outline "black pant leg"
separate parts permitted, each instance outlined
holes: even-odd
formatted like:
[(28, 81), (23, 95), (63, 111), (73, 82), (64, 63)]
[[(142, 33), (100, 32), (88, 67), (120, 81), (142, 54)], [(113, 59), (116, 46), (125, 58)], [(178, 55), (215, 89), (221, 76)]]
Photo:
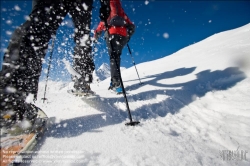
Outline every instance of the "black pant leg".
[(45, 56), (49, 41), (54, 33), (55, 34), (58, 27), (67, 13), (67, 8), (58, 0), (38, 0), (37, 4), (34, 7), (30, 15), (29, 14), (30, 19), (24, 23), (25, 27), (21, 38), (21, 42), (15, 46), (20, 50), (15, 51), (15, 48), (11, 48), (10, 53), (11, 54), (5, 55), (3, 69), (0, 74), (1, 80), (0, 85), (1, 91), (5, 93), (9, 93), (8, 89), (12, 89), (11, 93), (16, 92), (16, 93), (20, 92), (31, 93), (36, 95), (38, 88), (38, 82), (42, 67), (42, 60)]
[[(120, 65), (121, 59), (120, 57), (122, 53), (122, 49), (123, 49), (127, 42), (127, 37), (126, 37), (119, 35), (110, 35), (111, 40), (106, 37), (106, 41), (110, 58), (110, 65), (111, 75), (111, 79), (114, 84), (117, 82), (119, 85), (119, 79)], [(112, 50), (110, 42), (111, 44), (112, 42), (113, 49), (114, 50)]]
[[(92, 73), (95, 68), (95, 67), (92, 56), (92, 50), (90, 36), (90, 27), (91, 23), (92, 11), (93, 0), (79, 0), (81, 1), (74, 2), (70, 2), (70, 7), (69, 12), (72, 17), (73, 22), (75, 26), (75, 34), (74, 38), (75, 44), (73, 62), (73, 68), (82, 76), (81, 80), (89, 82), (92, 82)], [(86, 75), (90, 76), (89, 80), (85, 80)]]

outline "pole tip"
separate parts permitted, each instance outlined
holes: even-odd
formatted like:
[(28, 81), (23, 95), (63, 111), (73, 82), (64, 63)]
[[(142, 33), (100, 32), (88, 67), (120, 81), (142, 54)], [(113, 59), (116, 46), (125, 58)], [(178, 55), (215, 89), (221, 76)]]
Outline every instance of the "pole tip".
[(132, 122), (134, 121), (131, 121), (131, 122), (124, 124), (127, 126), (135, 126), (139, 124), (141, 122), (137, 121)]

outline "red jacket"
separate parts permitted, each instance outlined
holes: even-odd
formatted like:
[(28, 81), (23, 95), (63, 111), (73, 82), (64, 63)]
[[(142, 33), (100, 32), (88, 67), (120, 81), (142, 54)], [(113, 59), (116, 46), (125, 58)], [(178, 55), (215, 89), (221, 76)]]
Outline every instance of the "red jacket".
[[(108, 24), (112, 18), (117, 15), (125, 19), (126, 24), (133, 24), (125, 13), (122, 7), (120, 0), (110, 0), (110, 4), (111, 12), (109, 18), (107, 20)], [(127, 30), (125, 26), (110, 26), (109, 24), (109, 33), (112, 34), (118, 34), (122, 36), (127, 36)], [(100, 22), (98, 26), (95, 31), (95, 36), (98, 33), (100, 33), (105, 30), (106, 30), (104, 23), (105, 22)]]

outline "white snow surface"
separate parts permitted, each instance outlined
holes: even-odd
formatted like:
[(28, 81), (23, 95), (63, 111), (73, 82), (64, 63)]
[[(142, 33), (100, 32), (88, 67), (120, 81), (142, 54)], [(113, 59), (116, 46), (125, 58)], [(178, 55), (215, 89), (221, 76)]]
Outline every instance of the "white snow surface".
[[(50, 118), (55, 118), (55, 122), (49, 128), (36, 150), (31, 166), (49, 165), (54, 166), (81, 166), (85, 165), (92, 166), (144, 166), (217, 165), (250, 165), (250, 31), (250, 23), (242, 27), (216, 34), (188, 47), (184, 48), (169, 56), (149, 62), (138, 64), (137, 69), (143, 85), (139, 85), (139, 81), (134, 67), (121, 71), (133, 120), (141, 122), (138, 126), (126, 126), (125, 122), (129, 122), (125, 101), (122, 95), (117, 95), (108, 91), (109, 79), (90, 85), (99, 97), (93, 100), (85, 100), (67, 93), (69, 82), (48, 82), (47, 95), (48, 100), (44, 103), (39, 99), (35, 104), (43, 109)], [(238, 158), (231, 160), (223, 159), (222, 155), (226, 150), (244, 152), (246, 159)], [(43, 98), (45, 82), (40, 82), (38, 99)]]
[[(93, 81), (94, 83), (102, 81), (108, 78), (109, 78), (110, 81), (110, 76), (111, 72), (110, 69), (110, 65), (106, 63), (104, 63), (96, 70), (94, 70), (93, 75)], [(120, 71), (126, 70), (126, 68), (124, 67), (120, 67)]]
[(95, 82), (103, 81), (104, 80), (109, 77), (110, 77), (110, 68), (109, 64), (105, 63), (103, 63), (98, 69), (93, 72), (93, 78)]
[[(111, 70), (110, 72), (110, 65), (106, 63), (104, 63), (96, 70), (94, 70), (93, 75), (93, 83), (99, 83), (99, 82), (104, 80), (108, 78), (109, 78), (110, 81)], [(126, 70), (126, 68), (124, 67), (120, 67), (120, 71)]]

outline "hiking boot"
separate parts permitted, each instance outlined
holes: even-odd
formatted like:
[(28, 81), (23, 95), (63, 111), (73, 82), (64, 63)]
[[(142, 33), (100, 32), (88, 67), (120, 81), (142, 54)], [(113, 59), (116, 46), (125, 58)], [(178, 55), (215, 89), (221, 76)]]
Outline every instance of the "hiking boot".
[(115, 82), (117, 83), (113, 83), (111, 82), (109, 87), (108, 90), (112, 90), (118, 94), (121, 94), (123, 92), (120, 82), (119, 83)]
[(91, 91), (90, 85), (89, 84), (85, 82), (81, 82), (80, 84), (75, 82), (74, 87), (74, 88), (76, 88), (71, 90), (77, 93), (89, 93), (87, 92)]
[(119, 86), (115, 87), (115, 90), (117, 94), (121, 94), (123, 91), (121, 85), (121, 83)]
[[(90, 90), (90, 84), (89, 86), (90, 81), (89, 83), (90, 80), (86, 81), (86, 78), (80, 77), (82, 78), (76, 78), (76, 76), (73, 80), (74, 84), (74, 88), (78, 91), (86, 91)], [(89, 80), (89, 77), (88, 78)]]
[(76, 78), (73, 80), (74, 82), (73, 88), (72, 86), (68, 91), (68, 93), (69, 93), (79, 96), (83, 96), (93, 94), (94, 94), (96, 93), (92, 91), (90, 87), (89, 83), (87, 83), (84, 79), (80, 79)]
[(76, 88), (69, 90), (69, 94), (70, 93), (78, 95), (90, 94), (94, 94), (95, 93), (91, 90), (89, 85), (88, 84), (88, 88), (82, 89), (83, 88), (74, 89)]

